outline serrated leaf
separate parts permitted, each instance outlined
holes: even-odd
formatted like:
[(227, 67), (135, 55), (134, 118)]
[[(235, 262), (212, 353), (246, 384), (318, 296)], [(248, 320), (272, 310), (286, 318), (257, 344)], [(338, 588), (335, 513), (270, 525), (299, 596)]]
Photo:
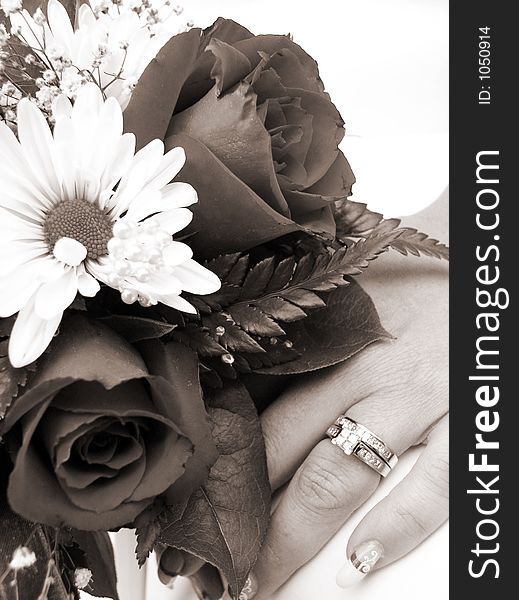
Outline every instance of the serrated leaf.
[(216, 328), (223, 327), (224, 331), (223, 335), (218, 336), (219, 343), (231, 351), (244, 352), (264, 352), (263, 348), (249, 335), (242, 329), (235, 324), (230, 316), (223, 313), (211, 315), (203, 318), (202, 323), (216, 335)]
[(315, 262), (314, 256), (310, 254), (305, 254), (298, 262), (292, 279), (291, 284), (299, 283), (305, 280), (312, 272), (314, 268)]
[(228, 581), (232, 597), (236, 599), (256, 561), (267, 528), (270, 511), (270, 491), (263, 438), (259, 421), (254, 405), (245, 388), (236, 383), (208, 396), (209, 411), (214, 424), (213, 435), (220, 452), (220, 457), (212, 468), (207, 483), (191, 497), (187, 505), (171, 507), (165, 524), (160, 535), (160, 542), (191, 553), (218, 567)]
[(137, 543), (135, 553), (139, 567), (143, 566), (150, 554), (153, 550), (161, 530), (161, 523), (156, 519), (143, 526), (136, 528), (136, 537)]
[(302, 308), (312, 309), (319, 308), (325, 306), (325, 301), (313, 292), (307, 290), (301, 289), (294, 289), (283, 294), (286, 299)]
[(334, 216), (337, 227), (337, 235), (338, 237), (363, 235), (370, 231), (380, 223), (383, 219), (383, 215), (368, 209), (366, 204), (352, 201), (353, 200), (345, 199), (337, 202), (334, 209)]
[(275, 257), (269, 257), (256, 264), (247, 274), (241, 291), (240, 300), (247, 300), (256, 298), (264, 292), (274, 272), (275, 266)]
[(7, 411), (13, 400), (18, 395), (19, 387), (25, 385), (27, 380), (27, 373), (26, 369), (17, 369), (13, 368), (7, 356), (0, 359), (0, 419), (2, 419)]
[(236, 304), (227, 310), (235, 322), (246, 331), (254, 335), (265, 336), (275, 336), (284, 335), (284, 330), (270, 317), (254, 306), (243, 304)]
[(220, 356), (226, 353), (226, 349), (217, 342), (204, 330), (196, 326), (193, 326), (174, 330), (172, 334), (172, 339), (191, 348), (200, 355), (209, 357), (214, 356)]
[(275, 319), (285, 322), (295, 321), (305, 317), (306, 313), (299, 307), (278, 296), (273, 297), (258, 301), (256, 305), (261, 310)]
[(413, 228), (401, 228), (401, 234), (392, 242), (391, 247), (404, 255), (411, 254), (418, 256), (424, 255), (440, 259), (449, 260), (449, 248), (434, 238), (430, 238), (425, 234)]
[(229, 273), (226, 279), (226, 283), (232, 285), (241, 286), (248, 269), (249, 263), (249, 257), (246, 255), (239, 258)]
[(329, 296), (326, 307), (315, 311), (308, 318), (286, 326), (287, 336), (300, 353), (300, 357), (277, 367), (256, 369), (261, 373), (277, 375), (296, 374), (324, 368), (346, 360), (370, 344), (390, 337), (381, 324), (375, 307), (371, 299), (353, 279), (349, 286), (336, 288)]
[(290, 256), (279, 263), (265, 291), (268, 293), (281, 290), (289, 283), (294, 273), (296, 262), (294, 257)]
[(283, 342), (279, 341), (273, 345), (268, 342), (264, 342), (265, 354), (250, 354), (244, 355), (244, 359), (247, 360), (250, 369), (254, 371), (258, 371), (291, 362), (300, 357), (302, 355), (295, 348), (291, 341), (288, 340)]
[(214, 273), (221, 279), (227, 279), (231, 271), (238, 261), (242, 256), (241, 252), (232, 254), (221, 255), (205, 263), (205, 267), (212, 271)]

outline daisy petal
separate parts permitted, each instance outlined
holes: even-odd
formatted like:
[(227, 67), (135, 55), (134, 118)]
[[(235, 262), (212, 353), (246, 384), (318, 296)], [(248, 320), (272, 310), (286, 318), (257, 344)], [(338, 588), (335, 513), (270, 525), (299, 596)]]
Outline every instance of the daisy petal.
[(161, 192), (163, 200), (172, 206), (179, 207), (187, 207), (198, 202), (198, 197), (195, 189), (189, 184), (181, 182), (175, 182), (167, 185), (162, 188)]
[(181, 264), (192, 258), (193, 253), (191, 248), (187, 245), (183, 243), (173, 241), (164, 249), (163, 254), (163, 258), (165, 262), (168, 266), (176, 266)]
[(173, 273), (176, 278), (181, 282), (183, 290), (197, 294), (210, 294), (220, 289), (221, 283), (217, 275), (190, 258), (189, 260), (174, 268)]
[(60, 278), (54, 281), (43, 284), (39, 289), (35, 296), (34, 309), (39, 318), (47, 320), (52, 319), (58, 314), (61, 314), (73, 302), (78, 290), (78, 281), (77, 274), (75, 269), (68, 269)]
[(167, 152), (162, 158), (157, 169), (151, 178), (146, 182), (145, 189), (159, 189), (161, 188), (173, 180), (185, 164), (186, 158), (184, 149), (180, 147), (176, 147)]
[(98, 293), (100, 289), (100, 285), (98, 281), (91, 275), (85, 272), (80, 274), (78, 278), (78, 290), (80, 294), (86, 297), (94, 297)]
[(171, 295), (169, 296), (164, 296), (160, 297), (160, 302), (168, 306), (183, 312), (196, 315), (197, 311), (190, 303), (180, 296), (176, 295)]
[(48, 23), (53, 34), (57, 41), (66, 48), (70, 56), (74, 38), (74, 31), (70, 19), (66, 10), (62, 4), (56, 0), (49, 0), (47, 7), (47, 15)]
[(59, 271), (59, 263), (46, 258), (42, 260), (37, 259), (27, 263), (18, 268), (4, 277), (0, 277), (0, 317), (8, 317), (19, 311), (31, 298), (43, 281), (48, 281), (54, 279)]
[(172, 235), (184, 229), (193, 219), (193, 214), (189, 209), (181, 208), (177, 208), (179, 209), (167, 210), (156, 215), (155, 220), (160, 224), (161, 228), (165, 230)]
[(31, 165), (33, 171), (36, 171), (45, 190), (56, 202), (59, 198), (60, 187), (53, 162), (53, 139), (48, 125), (41, 111), (30, 100), (23, 98), (18, 104), (18, 135), (25, 157)]
[(11, 334), (9, 344), (9, 358), (11, 363), (16, 369), (32, 363), (46, 350), (58, 328), (62, 318), (62, 313), (56, 314), (53, 318), (48, 320), (40, 318), (34, 311), (34, 297), (20, 312), (14, 325)]

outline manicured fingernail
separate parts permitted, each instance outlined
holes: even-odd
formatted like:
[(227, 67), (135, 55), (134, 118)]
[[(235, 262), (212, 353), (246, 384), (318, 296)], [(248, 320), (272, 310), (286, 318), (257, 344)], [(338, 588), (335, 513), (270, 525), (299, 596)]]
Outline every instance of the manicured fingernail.
[(252, 600), (256, 595), (258, 591), (258, 585), (257, 580), (253, 573), (250, 573), (247, 579), (243, 588), (240, 593), (238, 600)]
[(381, 543), (375, 540), (371, 540), (360, 545), (356, 548), (347, 562), (339, 571), (336, 578), (337, 585), (342, 588), (347, 588), (360, 582), (373, 568), (377, 562), (381, 559), (384, 554), (384, 549)]
[(173, 589), (177, 576), (176, 574), (170, 574), (166, 573), (163, 569), (159, 568), (158, 572), (158, 576), (161, 583), (170, 589)]
[[(238, 600), (252, 600), (258, 592), (258, 587), (257, 580), (251, 572), (248, 577), (243, 588), (238, 596)], [(227, 590), (220, 600), (232, 600), (231, 596)]]

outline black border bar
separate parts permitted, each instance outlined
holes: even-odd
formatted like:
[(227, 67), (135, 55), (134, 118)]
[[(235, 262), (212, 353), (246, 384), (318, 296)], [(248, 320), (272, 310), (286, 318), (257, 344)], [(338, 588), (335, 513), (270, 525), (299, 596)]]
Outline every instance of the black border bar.
[[(514, 4), (503, 0), (452, 0), (450, 4), (450, 94), (451, 134), (450, 151), (451, 207), (450, 335), (451, 475), (450, 598), (493, 599), (496, 593), (518, 598), (519, 558), (519, 422), (518, 418), (519, 336), (515, 308), (519, 270), (519, 210), (519, 103), (515, 94), (519, 54), (517, 25), (512, 15)], [(489, 300), (498, 306), (483, 307)], [(478, 173), (478, 159), (483, 166)]]

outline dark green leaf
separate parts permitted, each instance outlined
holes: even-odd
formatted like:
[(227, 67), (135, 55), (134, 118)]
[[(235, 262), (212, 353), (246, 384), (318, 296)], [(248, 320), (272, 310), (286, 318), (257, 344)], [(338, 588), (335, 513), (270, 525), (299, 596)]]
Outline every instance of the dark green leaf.
[(306, 313), (302, 309), (280, 297), (279, 296), (267, 298), (256, 303), (256, 306), (260, 308), (261, 310), (275, 319), (285, 322), (295, 321), (305, 317)]
[(349, 358), (371, 343), (391, 337), (382, 326), (374, 305), (370, 298), (359, 285), (352, 281), (349, 286), (336, 288), (328, 297), (327, 306), (314, 312), (307, 319), (286, 325), (287, 336), (300, 353), (300, 357), (290, 362), (270, 368), (259, 369), (259, 372), (271, 374), (296, 374), (316, 370), (339, 363)]
[(323, 307), (325, 306), (325, 302), (316, 294), (307, 290), (301, 289), (294, 289), (290, 291), (283, 294), (284, 298), (297, 305), (302, 308), (313, 309)]
[(269, 257), (256, 264), (248, 273), (243, 284), (240, 297), (241, 300), (248, 300), (260, 297), (264, 292), (274, 272), (275, 266), (275, 257)]
[(232, 320), (230, 316), (220, 313), (203, 318), (203, 324), (211, 330), (216, 335), (216, 331), (218, 327), (223, 327), (225, 331), (223, 335), (218, 336), (220, 344), (232, 351), (245, 352), (264, 352), (263, 348), (250, 336), (242, 329), (237, 326)]
[(25, 385), (27, 380), (27, 372), (24, 368), (18, 369), (13, 368), (7, 356), (0, 358), (0, 420), (4, 416), (12, 401), (18, 395), (19, 387)]
[(334, 216), (337, 226), (337, 237), (354, 236), (359, 236), (370, 231), (380, 223), (383, 219), (383, 215), (369, 210), (365, 204), (346, 199), (337, 202), (334, 211)]
[(172, 332), (176, 326), (168, 323), (147, 318), (135, 316), (123, 315), (111, 315), (111, 316), (100, 319), (103, 323), (125, 338), (128, 342), (132, 343), (144, 340), (160, 338), (165, 335)]
[(104, 532), (89, 532), (73, 530), (70, 533), (72, 538), (78, 545), (84, 553), (87, 565), (92, 573), (92, 578), (91, 582), (86, 590), (89, 594), (103, 598), (110, 598), (114, 600), (118, 600), (117, 585), (117, 579), (115, 567), (113, 548), (108, 534)]
[(221, 279), (228, 281), (229, 275), (234, 267), (242, 256), (241, 253), (235, 253), (233, 254), (229, 254), (221, 255), (205, 263), (206, 268), (207, 268), (217, 275)]
[(271, 318), (254, 306), (243, 304), (236, 304), (228, 309), (229, 314), (231, 315), (234, 321), (246, 331), (254, 335), (265, 336), (278, 336), (284, 334), (284, 330)]
[(0, 321), (0, 337), (7, 337), (10, 335), (14, 322), (14, 318), (12, 317), (8, 317), (10, 318), (1, 318)]
[(279, 263), (266, 288), (267, 293), (278, 291), (283, 289), (290, 281), (294, 272), (296, 262), (294, 257), (290, 256)]
[(449, 248), (435, 239), (429, 237), (425, 234), (420, 232), (413, 228), (401, 228), (401, 234), (392, 242), (391, 247), (404, 255), (411, 254), (416, 256), (425, 255), (440, 259), (449, 260)]
[(136, 529), (137, 546), (135, 552), (139, 567), (140, 566), (144, 565), (148, 557), (153, 550), (159, 534), (161, 530), (161, 526), (159, 521), (156, 519)]
[(201, 356), (220, 356), (226, 353), (226, 349), (217, 342), (203, 329), (196, 326), (193, 326), (182, 329), (175, 330), (172, 335), (172, 339), (191, 348)]
[(221, 456), (211, 470), (208, 481), (200, 490), (194, 493), (187, 505), (172, 506), (160, 536), (161, 542), (196, 555), (219, 568), (229, 583), (233, 598), (237, 597), (245, 582), (248, 574), (254, 565), (266, 532), (270, 511), (270, 491), (263, 438), (257, 413), (248, 393), (242, 385), (235, 384), (213, 393), (208, 399), (210, 412), (214, 425), (213, 434)]

